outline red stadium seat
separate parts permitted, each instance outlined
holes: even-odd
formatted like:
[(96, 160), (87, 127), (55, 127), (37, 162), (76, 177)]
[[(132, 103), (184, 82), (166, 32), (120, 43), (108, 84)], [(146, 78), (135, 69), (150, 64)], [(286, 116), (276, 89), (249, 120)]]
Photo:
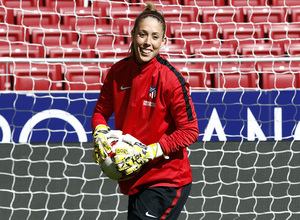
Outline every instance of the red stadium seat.
[(216, 24), (196, 23), (183, 23), (179, 24), (170, 24), (170, 34), (175, 44), (184, 44), (188, 42), (192, 43), (193, 41), (206, 40), (214, 40), (219, 39), (218, 32), (218, 25)]
[(18, 8), (33, 7), (37, 8), (43, 6), (43, 1), (39, 0), (20, 0), (22, 1), (18, 0), (2, 0), (2, 2), (5, 7)]
[(48, 25), (41, 28), (32, 28), (30, 29), (33, 43), (41, 44), (45, 46), (54, 46), (71, 45), (76, 42), (72, 41), (76, 36), (76, 34), (71, 32), (70, 27), (60, 26), (60, 29), (57, 29), (56, 25)]
[[(84, 0), (44, 0), (45, 2), (45, 6), (48, 7), (55, 8), (59, 9), (63, 7), (74, 7), (72, 8), (77, 7), (84, 6)], [(38, 0), (40, 1), (42, 0)], [(57, 11), (59, 11), (58, 9)]]
[(234, 8), (229, 6), (226, 6), (222, 7), (203, 7), (199, 8), (200, 12), (200, 17), (203, 23), (212, 22), (220, 23), (235, 22), (242, 22), (244, 21), (244, 17), (243, 13), (242, 8)]
[(264, 41), (264, 31), (262, 26), (249, 23), (238, 23), (234, 24), (230, 23), (231, 24), (222, 24), (220, 27), (220, 31), (223, 37), (224, 41), (234, 45), (239, 48), (238, 49), (239, 54), (240, 53), (240, 49), (243, 44), (247, 44), (247, 45), (259, 43), (263, 43)]
[(300, 88), (300, 64), (297, 62), (290, 63), (290, 62), (285, 63), (281, 62), (280, 63), (276, 62), (272, 63), (259, 63), (258, 65), (258, 69), (261, 75), (262, 90), (263, 89), (283, 89), (290, 88), (288, 89)]
[(177, 63), (173, 65), (176, 68), (182, 73), (186, 80), (194, 90), (201, 90), (209, 88), (211, 88), (211, 78), (210, 74), (207, 74), (207, 68), (208, 66), (204, 63), (186, 63), (188, 64), (182, 63)]
[(286, 8), (270, 7), (244, 7), (244, 13), (246, 17), (246, 21), (248, 22), (257, 23), (269, 23), (267, 22), (275, 23), (279, 23), (288, 21), (288, 17)]
[(272, 5), (275, 6), (299, 6), (299, 0), (272, 0)]
[[(161, 4), (166, 5), (174, 5), (178, 4), (177, 1), (178, 0), (163, 0), (165, 1), (157, 0), (152, 0), (150, 1), (156, 5), (163, 5)], [(149, 0), (134, 0), (131, 2), (136, 3), (145, 3)]]
[(268, 5), (268, 1), (266, 4), (266, 0), (228, 0), (228, 5), (236, 7), (243, 6), (266, 6), (267, 3)]
[(249, 89), (258, 88), (258, 73), (256, 69), (256, 65), (253, 63), (249, 63), (246, 62), (242, 63), (227, 63), (211, 64), (210, 67), (210, 71), (213, 75), (213, 87), (215, 88), (238, 89)]
[(42, 56), (44, 52), (44, 48), (41, 46), (29, 44), (25, 44), (17, 43), (16, 44), (12, 44), (0, 45), (0, 57), (15, 57), (34, 58), (38, 58)]
[(10, 8), (0, 7), (0, 22), (3, 23), (14, 24), (14, 14), (13, 9)]
[(94, 49), (97, 45), (101, 45), (105, 44), (112, 45), (113, 43), (117, 43), (119, 44), (124, 43), (124, 37), (122, 36), (120, 28), (117, 26), (113, 29), (111, 25), (88, 25), (80, 27), (79, 31), (80, 35), (80, 44), (82, 45), (89, 46)]
[(289, 55), (295, 56), (299, 56), (300, 52), (300, 41), (299, 43), (295, 42), (294, 42), (290, 44), (286, 44), (285, 47), (285, 52)]
[(0, 44), (7, 44), (7, 42), (13, 43), (16, 42), (29, 42), (29, 37), (28, 30), (21, 26), (12, 25), (0, 24)]
[(191, 0), (183, 0), (183, 3), (184, 5), (195, 6), (201, 7), (206, 6), (225, 6), (225, 0), (195, 0), (197, 1)]
[(27, 7), (26, 10), (20, 10), (22, 9), (14, 10), (14, 11), (16, 15), (16, 24), (19, 25), (24, 25), (28, 27), (42, 27), (45, 25), (56, 25), (58, 29), (60, 22), (60, 18), (58, 14), (51, 8), (45, 7), (39, 7), (38, 9), (33, 7)]
[(50, 58), (79, 58), (77, 59), (84, 58), (95, 58), (95, 56), (93, 52), (87, 47), (78, 47), (67, 45), (62, 46), (64, 47), (51, 47), (47, 48), (47, 56)]
[[(137, 16), (142, 12), (143, 8), (144, 7), (138, 6), (133, 6), (129, 7), (129, 5), (125, 4), (110, 3), (109, 5), (105, 7), (105, 13), (108, 18), (108, 22), (111, 24), (118, 25), (123, 25), (134, 24), (134, 22)], [(104, 4), (108, 4), (106, 3), (101, 3)]]
[(283, 56), (285, 53), (284, 48), (279, 44), (274, 43), (276, 44), (269, 42), (271, 43), (256, 43), (255, 45), (251, 44), (249, 45), (245, 44), (241, 46), (241, 55), (244, 57), (266, 57)]
[(101, 68), (97, 65), (87, 64), (83, 65), (67, 65), (62, 67), (62, 73), (64, 74), (65, 78), (65, 90), (82, 90), (86, 91), (91, 90), (100, 90), (107, 73), (107, 69), (105, 68)]
[(11, 77), (7, 70), (8, 70), (8, 63), (0, 63), (0, 89), (1, 91), (6, 90), (11, 90)]
[(197, 7), (188, 6), (182, 7), (178, 5), (169, 5), (165, 6), (158, 6), (156, 7), (158, 11), (162, 10), (164, 15), (165, 20), (167, 24), (167, 25), (171, 23), (178, 22), (199, 22), (198, 14), (198, 10)]
[(294, 22), (300, 22), (300, 8), (298, 7), (289, 7), (290, 12), (291, 16), (291, 21)]
[[(125, 12), (125, 14), (127, 13), (126, 11), (130, 8), (134, 9), (139, 7), (140, 13), (143, 8), (135, 5), (130, 5), (126, 3), (123, 1), (91, 1), (92, 5), (90, 6), (94, 9), (100, 9), (102, 14), (102, 16), (106, 16), (108, 18), (107, 21), (109, 24), (111, 20), (112, 21), (112, 17), (111, 16), (115, 14), (119, 16), (121, 11)], [(116, 18), (114, 17), (113, 17), (114, 20)]]
[(96, 57), (103, 58), (118, 59), (122, 59), (128, 56), (129, 56), (129, 45), (123, 44), (107, 44), (101, 45), (99, 43), (95, 49)]
[(61, 14), (63, 21), (63, 25), (68, 25), (72, 27), (72, 30), (78, 30), (80, 27), (88, 25), (102, 24), (106, 24), (106, 18), (104, 15), (102, 18), (102, 13), (100, 9), (99, 8), (83, 7), (75, 7), (77, 8), (69, 7), (71, 8), (64, 7), (66, 8), (61, 8)]
[(300, 24), (298, 23), (283, 23), (279, 24), (268, 24), (264, 25), (264, 31), (268, 36), (269, 40), (270, 38), (272, 43), (278, 43), (284, 46), (294, 42), (299, 43), (300, 43)]
[(194, 55), (195, 58), (222, 58), (220, 57), (227, 58), (225, 57), (230, 58), (237, 57), (237, 53), (236, 49), (232, 44), (228, 44), (224, 43), (225, 44), (215, 43), (204, 43), (203, 45), (199, 46), (191, 45), (191, 54)]
[(160, 50), (160, 54), (164, 56), (169, 59), (174, 58), (186, 58), (190, 57), (190, 54), (189, 47), (187, 47), (183, 44), (165, 44)]
[(55, 65), (48, 64), (26, 63), (15, 63), (10, 65), (10, 72), (14, 77), (14, 90), (24, 90), (28, 91), (33, 90), (57, 90), (62, 88), (62, 81), (61, 76), (56, 70)]

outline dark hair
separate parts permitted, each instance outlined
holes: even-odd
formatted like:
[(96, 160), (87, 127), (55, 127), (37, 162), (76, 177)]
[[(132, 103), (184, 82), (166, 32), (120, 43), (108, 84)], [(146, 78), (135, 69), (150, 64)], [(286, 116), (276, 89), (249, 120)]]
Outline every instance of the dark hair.
[(162, 22), (163, 28), (163, 36), (165, 36), (166, 29), (166, 25), (165, 21), (164, 16), (163, 14), (158, 12), (156, 9), (155, 5), (151, 2), (146, 2), (146, 5), (144, 9), (137, 17), (135, 21), (135, 24), (133, 30), (134, 32), (139, 23), (141, 19), (151, 16), (150, 17), (156, 18), (161, 24)]
[[(155, 18), (162, 24), (163, 28), (163, 37), (165, 36), (166, 32), (166, 25), (163, 13), (158, 12), (155, 6), (152, 2), (146, 2), (146, 5), (144, 9), (137, 17), (135, 21), (135, 23), (132, 31), (135, 32), (135, 30), (138, 26), (139, 22), (143, 19), (147, 17), (151, 17)], [(133, 55), (134, 51), (133, 44), (131, 44), (130, 51), (131, 56)]]

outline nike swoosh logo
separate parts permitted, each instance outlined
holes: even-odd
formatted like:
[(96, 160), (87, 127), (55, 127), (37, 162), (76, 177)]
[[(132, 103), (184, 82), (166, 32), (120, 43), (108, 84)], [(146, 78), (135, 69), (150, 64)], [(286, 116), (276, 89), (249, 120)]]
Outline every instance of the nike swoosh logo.
[(156, 218), (157, 218), (157, 217), (150, 214), (148, 210), (145, 214), (147, 217)]
[(124, 87), (122, 85), (120, 89), (123, 90), (130, 89), (131, 87), (132, 86)]

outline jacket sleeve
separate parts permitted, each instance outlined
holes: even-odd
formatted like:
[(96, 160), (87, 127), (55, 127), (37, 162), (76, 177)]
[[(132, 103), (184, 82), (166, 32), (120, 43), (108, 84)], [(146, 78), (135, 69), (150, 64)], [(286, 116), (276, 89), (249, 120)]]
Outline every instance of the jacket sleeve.
[(108, 74), (105, 80), (103, 85), (98, 99), (95, 107), (94, 110), (91, 122), (92, 131), (94, 131), (95, 127), (100, 124), (108, 125), (107, 124), (109, 119), (113, 113), (114, 109), (113, 106), (113, 90), (112, 85), (113, 87), (112, 76), (112, 69)]
[(182, 147), (186, 147), (192, 144), (197, 141), (199, 134), (198, 123), (197, 118), (194, 106), (191, 97), (189, 93), (188, 84), (184, 82), (180, 87), (176, 88), (173, 92), (168, 98), (167, 102), (173, 119), (176, 127), (173, 133), (162, 138), (159, 142), (163, 148), (164, 154), (168, 155), (171, 152), (178, 151)]

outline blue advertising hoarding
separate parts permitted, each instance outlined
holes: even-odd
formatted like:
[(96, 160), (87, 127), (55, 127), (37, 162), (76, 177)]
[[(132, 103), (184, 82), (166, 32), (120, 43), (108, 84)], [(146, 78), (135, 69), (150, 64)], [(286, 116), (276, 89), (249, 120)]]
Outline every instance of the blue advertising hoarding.
[[(199, 141), (214, 141), (247, 140), (251, 141), (258, 140), (300, 140), (300, 90), (269, 90), (267, 91), (233, 91), (193, 92), (192, 97), (195, 107), (197, 115), (199, 127)], [(99, 93), (15, 93), (0, 93), (0, 142), (15, 142), (19, 143), (30, 142), (92, 142), (91, 119), (92, 115)], [(114, 129), (114, 120), (113, 116), (109, 122), (109, 126)]]

